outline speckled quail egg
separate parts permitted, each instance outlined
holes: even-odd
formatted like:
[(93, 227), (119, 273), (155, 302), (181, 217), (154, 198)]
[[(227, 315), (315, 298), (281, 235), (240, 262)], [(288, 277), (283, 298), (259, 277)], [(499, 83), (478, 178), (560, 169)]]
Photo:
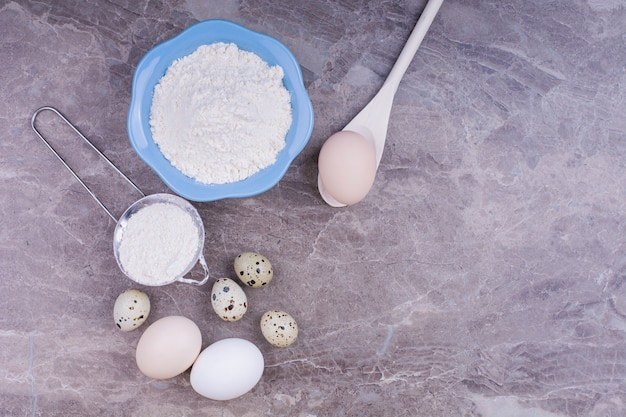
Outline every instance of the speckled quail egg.
[(136, 289), (128, 289), (119, 295), (115, 302), (113, 312), (114, 320), (117, 327), (121, 330), (127, 332), (137, 328), (146, 321), (150, 312), (150, 301), (146, 293)]
[(238, 278), (245, 284), (250, 287), (259, 288), (268, 284), (273, 279), (273, 270), (270, 261), (265, 257), (257, 253), (251, 252), (244, 252), (237, 256), (234, 261), (234, 268)]
[(291, 315), (283, 311), (277, 310), (272, 310), (265, 312), (261, 318), (260, 325), (263, 336), (270, 344), (276, 347), (286, 347), (292, 344), (296, 341), (298, 334), (298, 327), (296, 322)]
[(211, 303), (214, 310), (219, 317), (225, 321), (233, 322), (241, 319), (247, 310), (247, 298), (242, 288), (233, 280), (229, 278), (220, 278), (213, 285), (211, 296)]

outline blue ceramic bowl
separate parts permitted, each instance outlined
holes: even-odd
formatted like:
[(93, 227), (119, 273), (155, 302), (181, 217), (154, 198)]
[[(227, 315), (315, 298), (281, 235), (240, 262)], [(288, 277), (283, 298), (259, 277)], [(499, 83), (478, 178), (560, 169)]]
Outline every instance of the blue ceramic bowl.
[[(213, 201), (226, 198), (238, 198), (256, 195), (268, 190), (278, 183), (294, 159), (302, 150), (310, 138), (313, 127), (313, 107), (304, 85), (300, 67), (296, 59), (286, 46), (272, 37), (253, 31), (232, 22), (221, 20), (209, 20), (194, 24), (176, 36), (154, 47), (142, 58), (137, 67), (133, 78), (132, 95), (127, 122), (127, 128), (130, 142), (136, 152), (147, 165), (152, 168), (172, 191), (189, 200), (201, 202)], [(173, 61), (194, 52), (200, 45), (217, 42), (234, 43), (240, 49), (254, 53), (271, 65), (280, 65), (284, 71), (284, 85), (291, 95), (292, 115), (292, 124), (286, 136), (286, 146), (277, 156), (275, 163), (245, 179), (235, 182), (223, 184), (204, 184), (184, 174), (172, 165), (163, 155), (153, 140), (149, 120), (154, 88)]]

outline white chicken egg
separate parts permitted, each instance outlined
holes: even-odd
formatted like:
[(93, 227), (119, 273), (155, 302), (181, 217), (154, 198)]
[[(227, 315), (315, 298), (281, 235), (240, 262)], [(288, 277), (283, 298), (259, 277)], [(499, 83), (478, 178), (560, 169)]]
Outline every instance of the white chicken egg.
[(234, 268), (238, 278), (245, 284), (250, 287), (259, 288), (269, 284), (273, 277), (273, 271), (271, 263), (265, 256), (252, 252), (244, 252), (237, 256), (234, 261)]
[(243, 317), (247, 310), (247, 298), (242, 288), (234, 281), (228, 278), (220, 278), (213, 285), (211, 296), (211, 303), (213, 308), (216, 313), (222, 320), (232, 322), (239, 320)]
[(127, 332), (135, 329), (145, 322), (150, 312), (151, 307), (149, 297), (142, 291), (135, 289), (128, 289), (120, 294), (117, 298), (114, 305), (113, 312), (114, 321), (117, 327), (121, 330)]
[(290, 314), (279, 310), (272, 310), (263, 314), (260, 321), (260, 325), (263, 336), (270, 344), (276, 347), (286, 347), (292, 344), (296, 341), (298, 334), (298, 327), (296, 322)]
[(264, 358), (257, 346), (247, 340), (238, 338), (228, 338), (217, 341), (203, 350), (194, 363), (190, 375), (190, 382), (193, 389), (199, 394), (210, 399), (223, 401), (236, 398), (250, 391), (260, 381), (264, 368)]

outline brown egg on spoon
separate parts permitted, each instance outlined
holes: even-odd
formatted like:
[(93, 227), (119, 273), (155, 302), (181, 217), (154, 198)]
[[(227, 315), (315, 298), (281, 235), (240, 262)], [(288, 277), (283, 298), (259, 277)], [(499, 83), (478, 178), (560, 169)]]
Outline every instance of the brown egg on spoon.
[(367, 194), (374, 183), (377, 165), (375, 147), (357, 132), (343, 130), (330, 136), (321, 149), (318, 161), (319, 173), (318, 183), (320, 189), (325, 191), (326, 198), (331, 197), (338, 203), (345, 205), (350, 205), (360, 202)]
[(318, 189), (324, 201), (333, 207), (342, 207), (357, 203), (365, 197), (373, 184), (376, 172), (382, 156), (394, 97), (400, 82), (444, 0), (430, 0), (427, 4), (398, 58), (378, 93), (346, 126), (343, 130), (329, 137), (321, 149), (318, 161)]

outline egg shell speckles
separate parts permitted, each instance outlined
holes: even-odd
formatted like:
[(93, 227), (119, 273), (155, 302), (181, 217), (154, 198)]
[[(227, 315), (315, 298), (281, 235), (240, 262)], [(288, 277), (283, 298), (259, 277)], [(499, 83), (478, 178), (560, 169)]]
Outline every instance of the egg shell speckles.
[(220, 278), (213, 285), (211, 296), (211, 303), (213, 308), (216, 313), (222, 320), (232, 322), (239, 320), (243, 317), (247, 310), (247, 298), (243, 290), (234, 280), (227, 278)]
[(273, 270), (270, 261), (262, 255), (252, 252), (244, 252), (236, 257), (234, 263), (234, 268), (238, 278), (247, 286), (255, 288), (259, 288), (269, 284), (273, 277)]
[(151, 307), (149, 297), (142, 291), (135, 289), (129, 289), (120, 294), (117, 298), (114, 305), (113, 312), (114, 322), (119, 329), (126, 332), (131, 331), (137, 328), (147, 320)]
[(298, 327), (296, 322), (291, 315), (283, 311), (277, 310), (272, 310), (263, 314), (260, 323), (261, 330), (264, 337), (270, 344), (276, 347), (286, 347), (292, 344), (296, 341), (298, 334)]

